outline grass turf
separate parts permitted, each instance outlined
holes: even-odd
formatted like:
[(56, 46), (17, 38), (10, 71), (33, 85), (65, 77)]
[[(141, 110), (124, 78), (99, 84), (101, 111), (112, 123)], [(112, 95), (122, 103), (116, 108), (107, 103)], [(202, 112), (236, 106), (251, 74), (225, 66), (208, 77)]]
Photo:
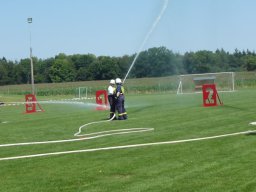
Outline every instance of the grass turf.
[[(114, 191), (155, 191), (256, 191), (256, 175), (254, 166), (256, 156), (255, 141), (255, 135), (241, 135), (217, 139), (167, 145), (82, 153), (4, 161), (0, 161), (0, 191), (79, 191), (93, 191), (97, 192)], [(206, 108), (202, 107), (202, 94), (188, 95), (163, 94), (159, 95), (127, 95), (126, 102), (129, 120), (125, 121), (114, 121), (89, 126), (83, 133), (115, 129), (142, 127), (152, 127), (156, 129), (152, 132), (136, 133), (104, 137), (92, 140), (67, 143), (36, 145), (30, 146), (0, 147), (0, 158), (14, 156), (53, 152), (135, 144), (195, 138), (244, 131), (255, 128), (248, 123), (256, 120), (255, 113), (255, 90), (244, 89), (233, 93), (221, 93), (220, 96), (224, 102), (223, 106)], [(0, 107), (1, 120), (0, 129), (0, 144), (10, 143), (68, 139), (72, 139), (74, 133), (78, 131), (78, 127), (86, 123), (103, 120), (108, 117), (108, 111), (97, 111), (87, 105), (77, 104), (43, 104), (44, 112), (29, 114), (23, 114), (25, 107), (21, 106)]]

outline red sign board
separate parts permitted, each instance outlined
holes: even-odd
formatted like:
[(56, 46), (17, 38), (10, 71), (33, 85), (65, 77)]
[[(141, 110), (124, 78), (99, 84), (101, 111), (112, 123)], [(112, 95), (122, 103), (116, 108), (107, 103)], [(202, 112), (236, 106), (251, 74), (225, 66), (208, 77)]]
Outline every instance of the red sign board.
[(25, 94), (26, 105), (25, 103), (26, 109), (26, 113), (32, 113), (37, 112), (37, 106), (39, 106), (40, 110), (40, 111), (44, 111), (39, 103), (38, 104), (35, 96), (36, 95), (30, 94), (26, 95)]
[(219, 97), (216, 87), (216, 85), (214, 84), (205, 84), (202, 86), (203, 98), (203, 103), (204, 107), (215, 106), (217, 106), (217, 99), (218, 99), (220, 104), (222, 105), (223, 104)]
[(107, 91), (105, 90), (100, 90), (96, 91), (96, 103), (97, 105), (96, 110), (107, 110), (108, 108), (108, 100)]

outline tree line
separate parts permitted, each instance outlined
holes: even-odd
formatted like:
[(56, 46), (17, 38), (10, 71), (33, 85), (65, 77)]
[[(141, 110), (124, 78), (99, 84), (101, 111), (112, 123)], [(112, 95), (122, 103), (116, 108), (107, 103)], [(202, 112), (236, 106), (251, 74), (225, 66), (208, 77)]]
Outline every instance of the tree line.
[[(204, 50), (193, 52), (187, 52), (183, 54), (173, 52), (165, 47), (154, 47), (140, 53), (133, 68), (130, 73), (128, 78), (157, 77), (182, 74), (203, 73), (207, 73), (229, 71), (252, 71), (256, 70), (256, 52), (247, 50), (245, 51), (240, 51), (236, 49), (232, 54), (222, 49), (218, 49), (215, 51), (210, 51)], [(123, 78), (126, 74), (136, 54), (130, 55), (125, 55), (120, 57), (100, 56), (96, 56), (93, 54), (80, 54), (68, 55), (61, 53), (54, 57), (45, 59), (38, 59), (37, 57), (33, 57), (35, 83), (51, 83), (96, 80), (106, 80), (118, 77)], [(17, 61), (11, 61), (3, 57), (0, 61), (0, 85), (19, 84), (25, 84), (30, 83), (31, 77), (30, 59), (28, 58)]]

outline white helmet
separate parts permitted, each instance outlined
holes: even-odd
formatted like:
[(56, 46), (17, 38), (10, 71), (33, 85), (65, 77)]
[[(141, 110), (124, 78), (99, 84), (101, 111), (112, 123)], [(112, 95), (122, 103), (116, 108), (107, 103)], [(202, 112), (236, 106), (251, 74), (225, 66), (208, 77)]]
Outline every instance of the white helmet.
[(120, 78), (116, 78), (115, 82), (117, 83), (115, 84), (121, 84), (122, 82)]
[(110, 82), (110, 84), (115, 84), (115, 80), (113, 79), (111, 79)]

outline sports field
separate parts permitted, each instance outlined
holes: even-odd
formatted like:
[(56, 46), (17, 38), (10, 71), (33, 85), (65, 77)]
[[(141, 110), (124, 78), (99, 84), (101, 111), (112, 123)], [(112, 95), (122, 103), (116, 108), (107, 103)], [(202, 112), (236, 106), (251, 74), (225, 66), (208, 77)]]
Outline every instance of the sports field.
[[(106, 121), (109, 111), (99, 111), (95, 110), (94, 100), (84, 100), (80, 102), (46, 102), (41, 104), (45, 111), (31, 114), (24, 114), (25, 109), (24, 105), (6, 106), (0, 108), (0, 191), (7, 192), (68, 191), (85, 192), (127, 192), (200, 191), (212, 191), (216, 192), (231, 191), (256, 191), (256, 169), (255, 165), (256, 153), (256, 134), (252, 132), (245, 134), (247, 130), (256, 130), (254, 126), (248, 123), (256, 121), (256, 114), (255, 89), (241, 89), (233, 92), (219, 94), (225, 105), (206, 108), (202, 106), (202, 94), (177, 95), (168, 93), (135, 95), (130, 94), (126, 95), (126, 105), (129, 119), (125, 121)], [(74, 136), (80, 126), (97, 121), (105, 121), (100, 123), (90, 124), (83, 128), (81, 134), (85, 134), (113, 130), (125, 129), (140, 128), (154, 128), (146, 131), (102, 136), (93, 139), (89, 136), (83, 136), (81, 140), (71, 140), (79, 138)], [(58, 143), (29, 143), (32, 142), (56, 141), (69, 140)], [(23, 100), (23, 96), (18, 96), (9, 100)], [(17, 143), (26, 143), (26, 145), (19, 145), (10, 146), (4, 144), (14, 144)], [(47, 97), (39, 97), (38, 100), (47, 100)], [(7, 159), (12, 156), (19, 159)]]

